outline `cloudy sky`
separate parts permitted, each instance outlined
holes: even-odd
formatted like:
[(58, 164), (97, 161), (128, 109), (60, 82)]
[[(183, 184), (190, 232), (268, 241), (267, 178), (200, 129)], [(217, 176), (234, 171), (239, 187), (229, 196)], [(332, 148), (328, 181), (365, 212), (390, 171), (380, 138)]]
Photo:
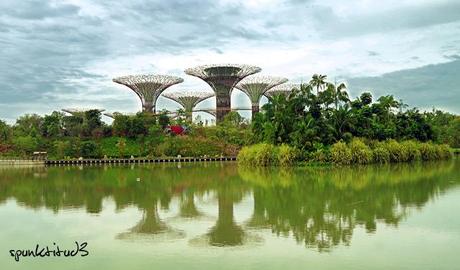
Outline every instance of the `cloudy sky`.
[[(34, 112), (43, 114), (66, 107), (104, 108), (110, 111), (134, 112), (140, 110), (140, 103), (136, 95), (126, 88), (110, 81), (115, 76), (144, 73), (174, 74), (184, 78), (185, 82), (166, 91), (195, 90), (212, 91), (204, 82), (183, 73), (184, 68), (207, 63), (241, 63), (257, 65), (263, 69), (262, 74), (284, 76), (295, 82), (307, 81), (315, 73), (327, 74), (330, 79), (347, 82), (351, 95), (356, 96), (364, 90), (371, 90), (375, 95), (393, 94), (410, 105), (425, 109), (436, 107), (460, 114), (460, 0), (344, 0), (243, 0), (239, 1), (223, 0), (128, 0), (124, 1), (86, 0), (1, 0), (0, 6), (0, 118), (11, 123), (20, 115)], [(240, 92), (235, 90), (232, 98), (237, 107), (249, 106), (249, 100)], [(157, 107), (162, 108), (177, 108), (177, 104), (160, 98)], [(212, 107), (211, 100), (200, 107)]]

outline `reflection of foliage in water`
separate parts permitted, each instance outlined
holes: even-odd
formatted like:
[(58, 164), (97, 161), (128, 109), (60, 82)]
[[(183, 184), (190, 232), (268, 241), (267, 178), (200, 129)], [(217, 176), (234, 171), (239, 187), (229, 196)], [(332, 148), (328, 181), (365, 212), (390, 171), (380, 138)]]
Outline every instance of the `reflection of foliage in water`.
[[(21, 205), (32, 208), (44, 207), (56, 211), (68, 208), (85, 208), (88, 213), (98, 213), (102, 211), (103, 198), (113, 198), (118, 210), (130, 206), (136, 206), (143, 211), (143, 217), (135, 226), (117, 237), (124, 239), (137, 239), (155, 235), (167, 235), (175, 238), (184, 236), (180, 230), (174, 229), (160, 219), (157, 208), (169, 209), (173, 197), (179, 198), (179, 217), (194, 222), (189, 219), (201, 215), (194, 202), (195, 198), (208, 194), (216, 194), (219, 208), (217, 222), (201, 239), (205, 245), (218, 246), (240, 246), (256, 240), (249, 228), (268, 228), (278, 235), (289, 235), (307, 246), (326, 251), (339, 244), (349, 245), (355, 227), (362, 224), (368, 232), (376, 231), (378, 221), (395, 226), (406, 216), (410, 206), (422, 207), (426, 202), (451, 186), (459, 183), (460, 179), (452, 178), (460, 174), (460, 161), (454, 160), (449, 162), (337, 168), (332, 167), (283, 169), (250, 169), (238, 168), (232, 164), (213, 163), (209, 164), (184, 164), (180, 169), (170, 165), (159, 165), (91, 167), (49, 167), (13, 169), (0, 167), (0, 203), (12, 197)], [(233, 206), (252, 190), (254, 200), (253, 216), (242, 226), (234, 221)]]
[(350, 244), (353, 229), (358, 225), (363, 225), (369, 233), (375, 231), (377, 226), (377, 221), (382, 221), (387, 224), (396, 226), (406, 216), (408, 206), (423, 206), (428, 200), (453, 184), (451, 177), (460, 171), (458, 162), (446, 162), (442, 163), (402, 164), (384, 166), (307, 168), (298, 168), (288, 173), (282, 170), (268, 169), (247, 170), (239, 167), (240, 174), (245, 181), (254, 184), (254, 214), (246, 226), (254, 228), (270, 228), (278, 235), (292, 235), (299, 242), (303, 242), (308, 247), (315, 247), (324, 252), (341, 243), (346, 245)]

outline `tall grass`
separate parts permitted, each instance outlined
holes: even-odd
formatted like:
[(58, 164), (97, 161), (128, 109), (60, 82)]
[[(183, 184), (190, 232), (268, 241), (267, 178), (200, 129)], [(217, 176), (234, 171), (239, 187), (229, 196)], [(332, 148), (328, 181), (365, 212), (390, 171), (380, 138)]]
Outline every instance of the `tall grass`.
[(369, 147), (362, 140), (358, 138), (354, 138), (349, 144), (348, 147), (350, 148), (351, 154), (351, 162), (357, 164), (368, 164), (373, 162), (373, 153)]
[(350, 149), (345, 143), (340, 141), (331, 146), (331, 161), (336, 164), (345, 165), (350, 164), (352, 160), (352, 154)]
[[(432, 160), (447, 159), (453, 156), (451, 148), (447, 145), (439, 145), (431, 143), (423, 143), (411, 140), (400, 142), (394, 140), (390, 140), (381, 142), (375, 141), (369, 141), (367, 145), (365, 141), (359, 138), (355, 138), (348, 143), (340, 141), (334, 144), (329, 148), (325, 147), (317, 150), (306, 155), (306, 159), (311, 162), (330, 163), (341, 165), (356, 164), (360, 164), (400, 162), (406, 162), (424, 160)], [(243, 165), (258, 166), (269, 166), (273, 165), (288, 166), (296, 162), (301, 156), (295, 148), (287, 145), (275, 146), (270, 144), (262, 143), (242, 148), (237, 157), (239, 164)]]
[(293, 147), (287, 145), (275, 146), (270, 144), (264, 143), (243, 147), (240, 151), (237, 157), (238, 162), (240, 165), (251, 166), (272, 166), (270, 165), (288, 166), (292, 165), (297, 159), (298, 155), (297, 150)]

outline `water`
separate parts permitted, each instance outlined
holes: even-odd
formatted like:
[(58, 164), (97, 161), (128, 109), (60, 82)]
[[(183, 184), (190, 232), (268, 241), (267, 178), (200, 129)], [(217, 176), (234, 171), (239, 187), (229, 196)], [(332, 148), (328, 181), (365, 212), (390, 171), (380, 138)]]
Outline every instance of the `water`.
[[(89, 167), (54, 167), (16, 168), (0, 167), (0, 269), (285, 269), (460, 269), (460, 159), (446, 162), (346, 168), (299, 168), (287, 170), (264, 170), (239, 168), (231, 163), (183, 164), (178, 169), (177, 165), (152, 165)], [(18, 263), (8, 252), (12, 249), (34, 249), (36, 244), (53, 247), (53, 242), (65, 249), (74, 249), (75, 241), (88, 243), (86, 257), (21, 257)]]

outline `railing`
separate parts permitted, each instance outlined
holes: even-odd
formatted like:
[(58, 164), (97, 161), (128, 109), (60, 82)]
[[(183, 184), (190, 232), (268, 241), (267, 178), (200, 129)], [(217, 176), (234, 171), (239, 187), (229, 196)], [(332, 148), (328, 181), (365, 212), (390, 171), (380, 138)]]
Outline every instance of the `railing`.
[(140, 158), (118, 159), (83, 159), (61, 160), (46, 160), (45, 163), (47, 165), (61, 165), (84, 164), (121, 164), (144, 163), (163, 163), (196, 162), (203, 162), (226, 161), (236, 161), (236, 157), (166, 157), (162, 158)]

